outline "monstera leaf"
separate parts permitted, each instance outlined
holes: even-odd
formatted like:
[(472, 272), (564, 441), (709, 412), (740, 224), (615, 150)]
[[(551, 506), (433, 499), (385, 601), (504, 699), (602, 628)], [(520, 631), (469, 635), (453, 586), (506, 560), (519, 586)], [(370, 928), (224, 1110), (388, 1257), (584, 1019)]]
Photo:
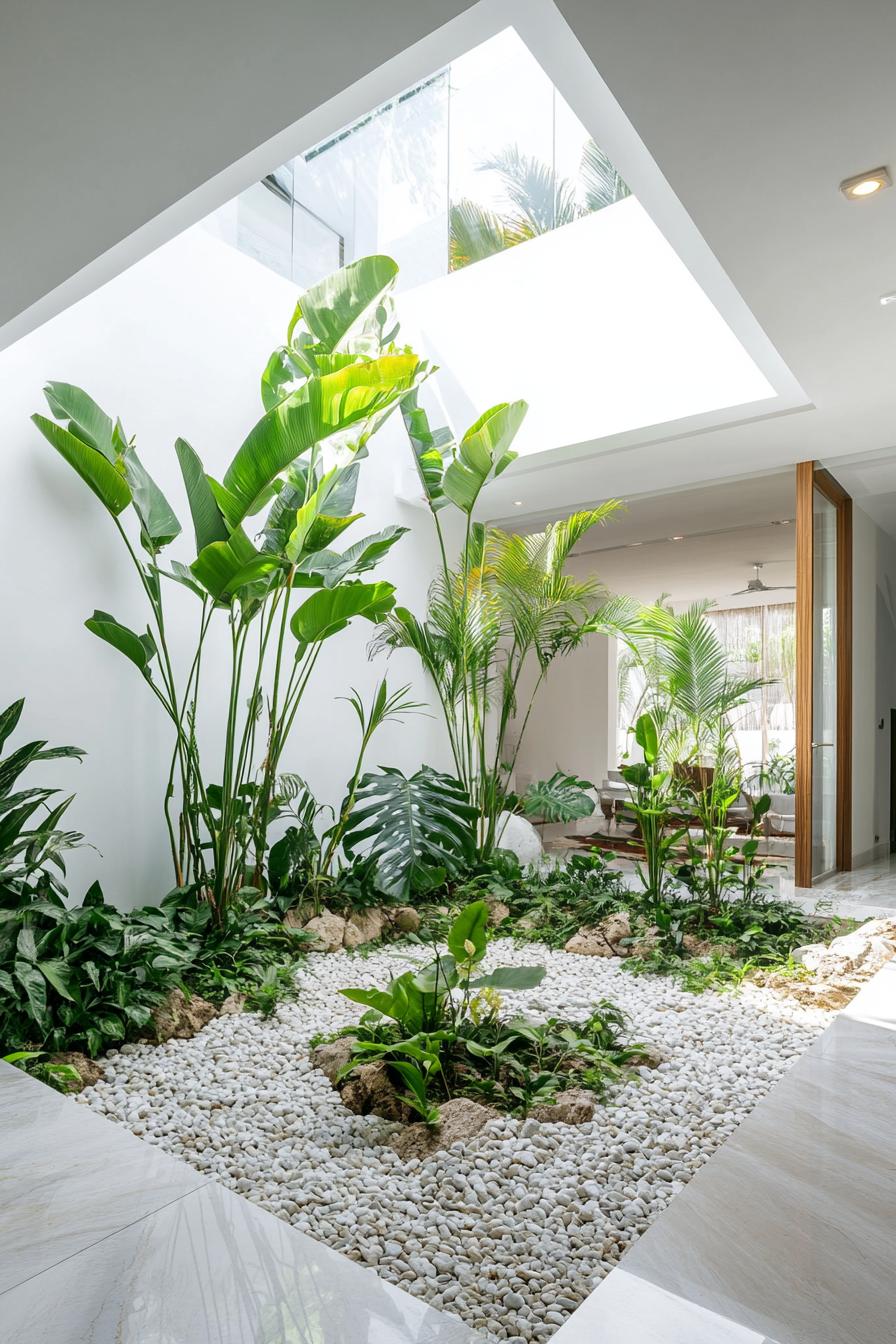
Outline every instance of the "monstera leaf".
[(523, 813), (529, 817), (536, 817), (548, 823), (567, 823), (573, 820), (591, 815), (594, 811), (595, 803), (587, 791), (593, 789), (593, 783), (558, 770), (549, 779), (532, 783), (521, 800)]
[(412, 892), (428, 889), (439, 878), (456, 874), (473, 857), (475, 812), (459, 780), (425, 766), (408, 778), (399, 769), (387, 767), (377, 774), (369, 773), (360, 780), (354, 805), (343, 838), (343, 847), (349, 859), (363, 851), (376, 862), (376, 885), (383, 894), (405, 900)]

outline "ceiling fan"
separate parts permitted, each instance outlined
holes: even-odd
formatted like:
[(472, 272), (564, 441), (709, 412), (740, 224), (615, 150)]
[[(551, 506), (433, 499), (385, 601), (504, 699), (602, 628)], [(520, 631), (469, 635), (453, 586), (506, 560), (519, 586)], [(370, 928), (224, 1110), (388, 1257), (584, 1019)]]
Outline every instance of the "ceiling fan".
[(749, 580), (747, 587), (732, 594), (733, 596), (750, 594), (754, 594), (795, 589), (795, 585), (768, 585), (762, 580), (760, 572), (763, 567), (763, 562), (754, 562), (753, 567), (755, 571), (754, 577)]

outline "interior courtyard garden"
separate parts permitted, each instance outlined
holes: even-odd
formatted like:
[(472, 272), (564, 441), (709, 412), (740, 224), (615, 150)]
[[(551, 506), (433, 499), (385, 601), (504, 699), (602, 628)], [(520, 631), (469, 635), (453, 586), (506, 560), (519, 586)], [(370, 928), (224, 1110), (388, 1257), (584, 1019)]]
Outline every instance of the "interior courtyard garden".
[[(31, 1113), (65, 1100), (64, 1124), (104, 1123), (162, 1164), (153, 1217), (170, 1216), (165, 1158), (215, 1201), (233, 1196), (366, 1272), (343, 1289), (346, 1300), (396, 1288), (427, 1313), (410, 1326), (396, 1295), (337, 1337), (386, 1344), (672, 1341), (672, 1334), (590, 1332), (592, 1303), (650, 1260), (667, 1216), (700, 1209), (701, 1177), (768, 1115), (807, 1162), (833, 1100), (779, 1101), (822, 1057), (841, 1067), (844, 1035), (890, 1024), (896, 909), (885, 824), (892, 809), (881, 674), (896, 651), (896, 607), (883, 601), (896, 545), (857, 510), (827, 470), (800, 460), (718, 481), (708, 472), (666, 488), (569, 449), (783, 396), (773, 369), (711, 303), (617, 167), (511, 27), (315, 143), (4, 351), (3, 422), (19, 455), (0, 492), (13, 503), (9, 628), (18, 652), (3, 668), (0, 722), (0, 1118), (14, 1111), (20, 1164)], [(330, 1344), (343, 1270), (322, 1260), (301, 1328), (279, 1305), (230, 1334), (204, 1300), (194, 1335), (170, 1329), (129, 1277), (146, 1252), (134, 1243), (115, 1288), (88, 1301), (101, 1333), (57, 1337), (131, 1344)], [(107, 1232), (5, 1280), (18, 1339), (44, 1343), (22, 1288), (100, 1251)], [(163, 1235), (174, 1297), (186, 1272), (174, 1222)], [(246, 1251), (247, 1301), (270, 1270), (251, 1230), (261, 1269)], [(844, 582), (844, 537), (873, 578)], [(591, 345), (589, 321), (602, 292), (607, 326)], [(207, 1230), (196, 1262), (225, 1263)], [(856, 1041), (862, 1085), (881, 1082)], [(659, 288), (663, 310), (645, 322), (643, 298)], [(728, 1212), (752, 1203), (742, 1178)]]

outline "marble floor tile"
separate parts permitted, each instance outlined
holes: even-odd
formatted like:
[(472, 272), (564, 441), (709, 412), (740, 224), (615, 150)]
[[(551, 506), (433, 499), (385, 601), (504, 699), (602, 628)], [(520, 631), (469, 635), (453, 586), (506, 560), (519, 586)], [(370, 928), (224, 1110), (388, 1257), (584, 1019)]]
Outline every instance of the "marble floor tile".
[(769, 1337), (741, 1324), (726, 1319), (618, 1267), (610, 1273), (583, 1305), (552, 1337), (551, 1344), (777, 1344)]
[(706, 1310), (783, 1344), (883, 1344), (893, 1338), (896, 1271), (896, 1147), (892, 1140), (896, 1092), (896, 1035), (855, 1019), (840, 1018), (801, 1059), (624, 1258), (624, 1269)]
[(213, 1182), (0, 1296), (0, 1344), (475, 1344), (478, 1338), (457, 1319), (438, 1312), (378, 1278), (375, 1273), (317, 1243)]
[(0, 1292), (14, 1286), (204, 1184), (207, 1178), (15, 1068), (0, 1062)]

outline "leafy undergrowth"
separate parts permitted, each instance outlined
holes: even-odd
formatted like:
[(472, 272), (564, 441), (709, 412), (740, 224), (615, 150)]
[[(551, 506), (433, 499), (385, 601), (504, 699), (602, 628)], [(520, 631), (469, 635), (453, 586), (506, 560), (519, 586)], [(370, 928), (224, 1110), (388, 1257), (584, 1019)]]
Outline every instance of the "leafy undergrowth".
[(483, 974), (480, 965), (488, 948), (490, 911), (486, 901), (475, 901), (463, 908), (445, 932), (446, 951), (433, 944), (433, 960), (418, 971), (408, 970), (383, 989), (347, 988), (342, 994), (368, 1009), (358, 1023), (338, 1033), (351, 1039), (351, 1052), (339, 1080), (349, 1079), (362, 1064), (384, 1063), (405, 1104), (430, 1126), (439, 1123), (439, 1102), (465, 1096), (515, 1115), (526, 1116), (535, 1105), (551, 1105), (560, 1093), (572, 1087), (586, 1088), (599, 1096), (644, 1054), (645, 1046), (624, 1042), (625, 1016), (611, 1003), (603, 999), (584, 1022), (554, 1016), (543, 1022), (505, 1013), (501, 990), (534, 989), (544, 977), (545, 966), (499, 967)]

